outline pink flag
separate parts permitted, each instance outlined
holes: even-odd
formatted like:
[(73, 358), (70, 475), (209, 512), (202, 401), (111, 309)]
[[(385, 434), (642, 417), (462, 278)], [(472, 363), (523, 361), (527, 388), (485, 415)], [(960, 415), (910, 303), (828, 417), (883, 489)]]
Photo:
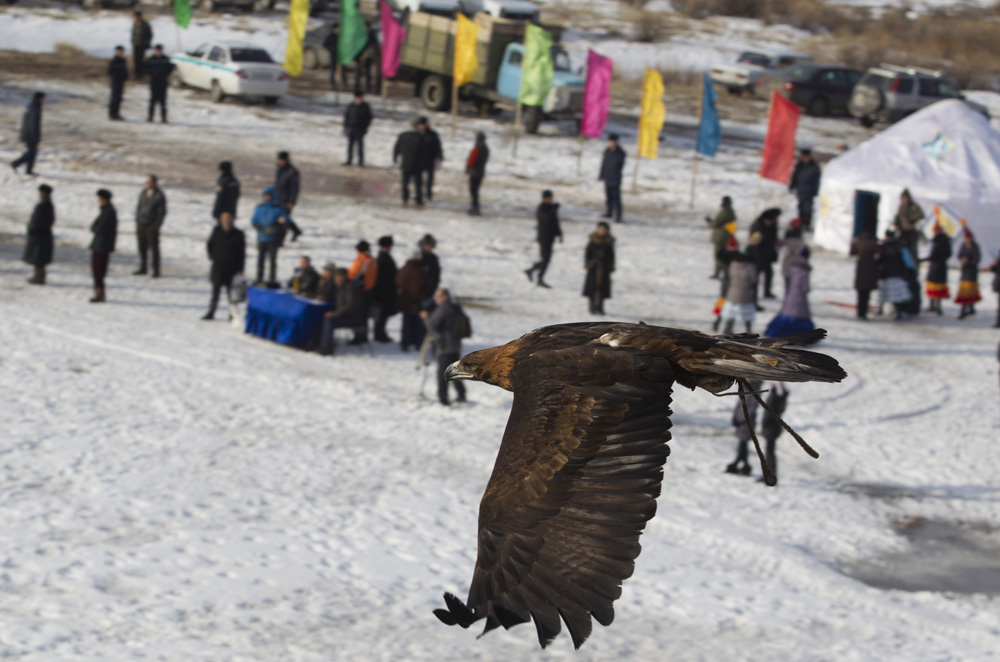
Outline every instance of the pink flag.
[(386, 78), (393, 78), (396, 74), (400, 64), (401, 49), (406, 37), (405, 31), (398, 21), (394, 18), (386, 1), (380, 0), (381, 29), (383, 38), (382, 49), (382, 75)]
[(589, 50), (587, 64), (587, 74), (584, 91), (584, 97), (580, 130), (582, 134), (594, 138), (600, 138), (606, 125), (610, 104), (610, 86), (613, 70), (612, 60)]

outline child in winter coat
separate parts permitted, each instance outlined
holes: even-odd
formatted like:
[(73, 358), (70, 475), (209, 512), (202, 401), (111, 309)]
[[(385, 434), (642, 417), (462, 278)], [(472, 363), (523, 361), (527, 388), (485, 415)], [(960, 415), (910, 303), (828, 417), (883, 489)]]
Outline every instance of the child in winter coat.
[(765, 331), (765, 335), (771, 337), (777, 337), (805, 332), (813, 330), (815, 326), (811, 319), (811, 315), (808, 300), (808, 293), (810, 289), (810, 275), (811, 267), (808, 262), (810, 253), (808, 247), (802, 246), (797, 257), (788, 261), (789, 273), (784, 302), (779, 314), (772, 320)]
[(725, 324), (722, 332), (728, 335), (733, 333), (736, 320), (739, 319), (745, 323), (746, 332), (750, 334), (756, 314), (756, 303), (757, 265), (751, 253), (752, 245), (746, 252), (734, 254), (727, 269), (727, 274), (729, 280), (725, 296), (726, 300), (722, 308), (721, 317)]

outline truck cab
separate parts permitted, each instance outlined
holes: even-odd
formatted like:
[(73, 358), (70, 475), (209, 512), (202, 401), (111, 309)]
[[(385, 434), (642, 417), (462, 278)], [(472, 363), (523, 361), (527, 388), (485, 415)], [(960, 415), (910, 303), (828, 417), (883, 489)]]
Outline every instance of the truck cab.
[[(541, 110), (541, 115), (549, 118), (570, 117), (577, 117), (581, 112), (585, 80), (584, 76), (572, 71), (570, 56), (560, 45), (552, 46), (552, 54), (554, 66), (553, 84), (549, 94)], [(507, 45), (503, 55), (497, 80), (497, 94), (515, 104), (520, 94), (524, 45), (519, 42), (513, 42)], [(530, 118), (530, 111), (526, 122), (531, 133)]]

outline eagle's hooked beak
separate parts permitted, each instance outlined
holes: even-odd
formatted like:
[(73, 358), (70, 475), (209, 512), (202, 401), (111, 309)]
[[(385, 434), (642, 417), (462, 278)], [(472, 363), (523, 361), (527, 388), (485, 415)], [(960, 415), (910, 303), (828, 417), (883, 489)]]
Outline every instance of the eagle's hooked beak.
[(445, 370), (445, 377), (447, 381), (462, 380), (470, 380), (475, 378), (475, 375), (463, 368), (461, 361), (457, 361), (449, 365)]

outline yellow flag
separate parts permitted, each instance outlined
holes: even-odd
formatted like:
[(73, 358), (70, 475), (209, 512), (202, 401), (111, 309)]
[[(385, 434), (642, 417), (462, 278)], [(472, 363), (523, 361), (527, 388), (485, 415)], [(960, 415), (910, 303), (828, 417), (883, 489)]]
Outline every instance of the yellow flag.
[(656, 159), (658, 147), (658, 137), (663, 125), (665, 117), (665, 107), (662, 101), (662, 96), (665, 90), (662, 78), (659, 72), (647, 69), (645, 75), (639, 124), (638, 151), (640, 155), (649, 159)]
[(457, 26), (454, 49), (454, 56), (453, 83), (457, 88), (472, 81), (479, 67), (479, 63), (476, 53), (476, 43), (481, 27), (459, 12), (457, 16)]
[(309, 16), (309, 0), (292, 0), (289, 11), (288, 38), (283, 68), (292, 76), (299, 76), (302, 71), (303, 43)]

